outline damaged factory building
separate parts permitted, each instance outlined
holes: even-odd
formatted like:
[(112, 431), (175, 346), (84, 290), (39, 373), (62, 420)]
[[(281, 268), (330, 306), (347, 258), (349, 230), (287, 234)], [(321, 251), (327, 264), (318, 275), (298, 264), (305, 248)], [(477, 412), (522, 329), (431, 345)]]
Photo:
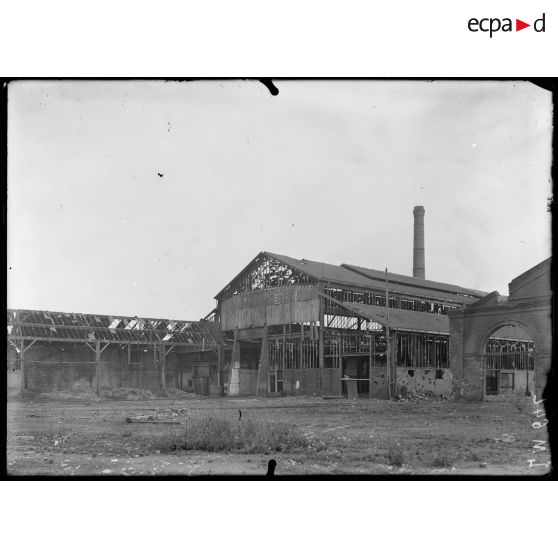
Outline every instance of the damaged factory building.
[[(506, 317), (507, 306), (495, 322), (485, 326), (483, 345), (473, 354), (462, 352), (463, 332), (458, 324), (470, 307), (483, 308), (494, 295), (488, 293), (425, 279), (424, 230), (424, 207), (414, 208), (413, 277), (401, 275), (346, 264), (334, 265), (262, 252), (216, 295), (217, 306), (212, 317), (216, 324), (218, 361), (216, 377), (210, 382), (223, 387), (227, 395), (340, 395), (390, 398), (415, 393), (462, 396), (478, 400), (487, 395), (541, 392), (549, 366), (550, 320), (550, 259), (543, 267), (544, 282), (537, 287), (537, 299), (522, 300), (523, 309), (529, 314), (533, 305), (537, 306), (537, 334), (543, 352), (536, 353), (532, 328), (522, 322), (511, 328), (513, 317)], [(467, 318), (467, 326), (474, 332), (477, 328), (474, 318)], [(455, 337), (450, 337), (450, 323), (454, 323)], [(455, 369), (460, 379), (455, 382)]]
[(34, 392), (65, 391), (91, 391), (102, 397), (113, 389), (123, 388), (156, 391), (169, 387), (186, 391), (208, 392), (209, 368), (215, 360), (215, 345), (211, 323), (203, 321), (185, 321), (43, 311), (9, 309), (7, 313), (8, 331), (8, 392), (18, 390), (23, 395), (25, 389)]
[[(510, 282), (510, 297), (425, 279), (424, 207), (414, 207), (413, 276), (407, 276), (347, 264), (335, 265), (261, 252), (216, 295), (217, 307), (201, 321), (190, 322), (8, 310), (8, 338), (11, 344), (8, 370), (19, 374), (22, 390), (70, 389), (82, 385), (101, 393), (109, 387), (143, 387), (147, 389), (178, 389), (203, 395), (256, 396), (308, 395), (362, 397), (388, 399), (417, 393), (481, 400), (490, 395), (524, 395), (542, 392), (550, 364), (551, 331), (550, 308), (550, 258)], [(73, 366), (59, 364), (73, 360), (82, 364)], [(47, 360), (49, 365), (32, 364)]]

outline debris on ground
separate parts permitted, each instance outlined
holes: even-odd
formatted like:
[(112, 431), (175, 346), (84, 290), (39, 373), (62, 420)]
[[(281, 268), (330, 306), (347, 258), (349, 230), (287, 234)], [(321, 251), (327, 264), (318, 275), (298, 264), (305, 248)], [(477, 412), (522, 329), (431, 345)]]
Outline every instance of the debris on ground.
[(186, 392), (179, 389), (173, 388), (167, 388), (161, 391), (161, 396), (176, 399), (191, 399), (193, 398), (198, 399), (203, 396), (198, 395), (192, 392)]
[(441, 394), (436, 394), (432, 392), (419, 391), (411, 392), (409, 391), (404, 394), (398, 394), (395, 399), (398, 401), (428, 400), (439, 401), (448, 401), (453, 399), (453, 395)]
[[(360, 399), (355, 403), (342, 399), (330, 401), (309, 397), (268, 399), (245, 398), (232, 400), (200, 397), (190, 400), (157, 399), (146, 401), (23, 401), (7, 402), (7, 456), (9, 475), (151, 475), (155, 466), (160, 474), (186, 475), (263, 473), (268, 460), (280, 456), (284, 474), (428, 474), (444, 469), (440, 474), (491, 473), (537, 475), (540, 468), (530, 468), (525, 456), (526, 448), (532, 447), (533, 435), (532, 420), (512, 402), (471, 403), (436, 401), (402, 402)], [(206, 434), (204, 428), (209, 425), (211, 434), (223, 438), (221, 424), (224, 420), (234, 426), (234, 434), (241, 428), (250, 435), (248, 447), (255, 439), (250, 430), (269, 437), (272, 424), (296, 425), (305, 434), (302, 446), (280, 452), (273, 444), (247, 457), (244, 451), (232, 453), (227, 450), (183, 449), (182, 444), (192, 444)], [(281, 445), (293, 438), (290, 428), (281, 428), (277, 440)], [(125, 418), (150, 417), (154, 419), (143, 424), (126, 423)], [(550, 452), (546, 451), (536, 460), (543, 463)], [(238, 407), (242, 408), (242, 421), (238, 422)], [(395, 442), (399, 442), (403, 451), (397, 452)], [(181, 424), (157, 424), (158, 420)], [(216, 461), (211, 465), (208, 457)]]
[(164, 416), (162, 417), (158, 415), (140, 415), (133, 417), (126, 417), (125, 420), (126, 423), (135, 423), (150, 424), (148, 423), (157, 424), (182, 424), (175, 420), (164, 420)]
[(515, 436), (511, 434), (503, 434), (501, 438), (494, 438), (494, 441), (499, 442), (503, 442), (510, 443), (515, 441)]
[(54, 401), (59, 400), (63, 401), (82, 400), (100, 400), (93, 391), (61, 390), (59, 391), (47, 392), (38, 394), (30, 393), (25, 394), (27, 397), (31, 397), (39, 401)]
[(143, 389), (135, 388), (114, 388), (116, 389), (106, 390), (101, 393), (104, 398), (119, 400), (148, 400), (158, 398), (151, 391)]

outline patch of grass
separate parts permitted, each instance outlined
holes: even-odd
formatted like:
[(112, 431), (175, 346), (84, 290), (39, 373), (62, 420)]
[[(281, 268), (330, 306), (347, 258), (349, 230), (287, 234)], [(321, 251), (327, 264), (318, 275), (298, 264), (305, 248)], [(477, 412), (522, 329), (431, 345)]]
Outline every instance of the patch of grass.
[(431, 462), (431, 466), (436, 467), (451, 467), (459, 458), (459, 452), (453, 448), (449, 448), (441, 446), (433, 453)]
[(530, 408), (531, 402), (530, 400), (525, 397), (521, 398), (520, 399), (519, 397), (514, 399), (514, 405), (517, 410), (523, 413), (524, 413)]
[(181, 450), (194, 450), (211, 452), (236, 453), (251, 453), (292, 452), (304, 450), (315, 450), (325, 449), (325, 444), (311, 435), (305, 435), (294, 425), (271, 422), (258, 422), (251, 420), (238, 421), (210, 416), (188, 420), (185, 428), (173, 435), (157, 440), (153, 449), (157, 449), (163, 452), (175, 452)]
[(400, 467), (404, 464), (404, 453), (399, 443), (388, 446), (386, 454), (386, 459), (389, 465)]

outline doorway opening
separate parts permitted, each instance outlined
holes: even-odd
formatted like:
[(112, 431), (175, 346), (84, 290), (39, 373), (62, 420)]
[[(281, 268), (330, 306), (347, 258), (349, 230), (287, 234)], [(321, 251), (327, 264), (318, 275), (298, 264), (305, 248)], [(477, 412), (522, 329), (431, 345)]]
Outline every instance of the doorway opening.
[(369, 355), (360, 355), (356, 356), (346, 356), (342, 357), (342, 377), (348, 377), (348, 380), (342, 382), (343, 395), (347, 395), (347, 381), (355, 383), (356, 387), (357, 395), (365, 397), (369, 395), (370, 384), (369, 377)]

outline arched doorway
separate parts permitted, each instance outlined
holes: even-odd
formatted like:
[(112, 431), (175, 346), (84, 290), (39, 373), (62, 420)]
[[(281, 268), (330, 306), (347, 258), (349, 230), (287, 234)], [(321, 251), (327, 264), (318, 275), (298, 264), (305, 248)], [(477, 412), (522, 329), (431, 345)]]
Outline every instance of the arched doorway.
[(522, 396), (529, 395), (535, 391), (535, 346), (534, 339), (526, 327), (518, 323), (509, 321), (503, 325), (495, 326), (485, 339), (482, 355), (483, 397), (496, 395), (503, 396)]

